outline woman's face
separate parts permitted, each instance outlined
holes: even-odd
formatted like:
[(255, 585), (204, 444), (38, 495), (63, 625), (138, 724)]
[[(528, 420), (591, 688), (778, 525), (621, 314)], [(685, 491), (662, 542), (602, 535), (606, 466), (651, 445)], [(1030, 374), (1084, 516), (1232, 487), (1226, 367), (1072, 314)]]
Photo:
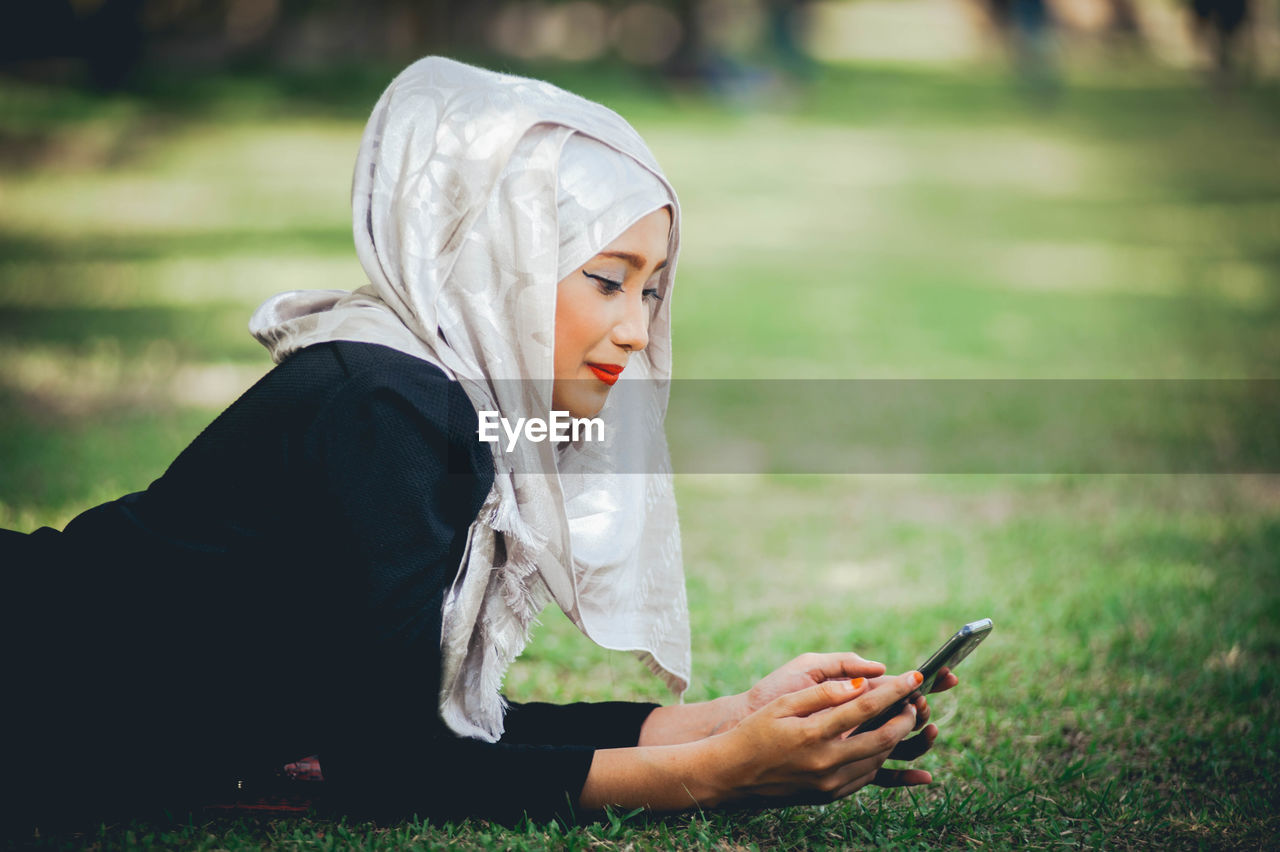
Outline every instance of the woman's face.
[(567, 411), (576, 418), (594, 417), (602, 409), (609, 391), (631, 355), (644, 349), (648, 342), (648, 327), (659, 297), (653, 277), (665, 264), (671, 220), (670, 210), (664, 207), (643, 217), (600, 252), (558, 283), (555, 322), (553, 409)]

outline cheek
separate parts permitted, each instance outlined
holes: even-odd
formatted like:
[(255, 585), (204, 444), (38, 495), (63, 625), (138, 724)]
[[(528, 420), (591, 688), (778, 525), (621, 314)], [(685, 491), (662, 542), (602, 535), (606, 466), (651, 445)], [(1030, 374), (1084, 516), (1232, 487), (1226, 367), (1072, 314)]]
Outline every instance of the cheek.
[(558, 371), (562, 368), (575, 369), (580, 365), (586, 352), (596, 344), (602, 335), (601, 330), (605, 327), (599, 310), (593, 310), (589, 300), (590, 294), (566, 293), (563, 286), (558, 294), (555, 318), (555, 363)]
[(557, 375), (569, 370), (578, 359), (573, 352), (578, 348), (579, 324), (570, 287), (562, 283), (558, 290), (554, 324), (554, 364)]

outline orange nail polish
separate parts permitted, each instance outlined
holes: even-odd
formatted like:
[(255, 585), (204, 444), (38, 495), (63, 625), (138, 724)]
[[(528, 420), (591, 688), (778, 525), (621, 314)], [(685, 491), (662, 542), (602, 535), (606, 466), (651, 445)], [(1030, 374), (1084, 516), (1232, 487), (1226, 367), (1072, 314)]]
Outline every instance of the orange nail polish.
[(923, 675), (917, 671), (912, 673), (913, 680), (916, 685), (922, 684), (923, 679)]
[(865, 685), (866, 681), (864, 677), (859, 677), (851, 680), (850, 685), (851, 689), (856, 690), (861, 689)]

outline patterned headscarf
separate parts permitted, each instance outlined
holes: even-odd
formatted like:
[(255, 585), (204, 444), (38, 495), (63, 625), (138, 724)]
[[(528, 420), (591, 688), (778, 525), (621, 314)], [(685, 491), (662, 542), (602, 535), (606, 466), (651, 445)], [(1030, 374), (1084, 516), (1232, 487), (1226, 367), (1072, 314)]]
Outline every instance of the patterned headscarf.
[[(278, 361), (306, 345), (335, 339), (379, 343), (434, 363), (462, 386), (477, 411), (495, 411), (513, 423), (521, 416), (548, 416), (551, 407), (556, 284), (650, 212), (667, 206), (672, 216), (667, 265), (658, 275), (659, 293), (668, 296), (675, 271), (680, 222), (678, 199), (642, 140), (617, 113), (543, 82), (493, 72), (432, 56), (410, 66), (384, 91), (366, 127), (355, 169), (352, 197), (354, 240), (369, 283), (355, 291), (300, 291), (273, 296), (255, 312), (249, 328)], [(605, 442), (493, 444), (494, 485), (469, 531), (466, 554), (443, 606), (441, 715), (458, 734), (495, 741), (503, 731), (502, 678), (523, 648), (538, 612), (552, 599), (591, 640), (606, 648), (634, 651), (679, 696), (687, 687), (691, 670), (688, 616), (670, 464), (662, 429), (671, 375), (669, 298), (664, 298), (651, 322), (647, 349), (633, 353), (599, 416), (605, 423)]]

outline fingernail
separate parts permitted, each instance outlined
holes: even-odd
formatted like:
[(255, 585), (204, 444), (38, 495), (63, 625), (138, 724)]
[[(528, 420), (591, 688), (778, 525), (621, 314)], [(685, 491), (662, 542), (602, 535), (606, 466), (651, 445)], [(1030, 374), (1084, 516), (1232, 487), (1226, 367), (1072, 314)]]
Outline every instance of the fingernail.
[(861, 689), (865, 684), (867, 680), (863, 677), (858, 677), (849, 681), (850, 689), (854, 691)]
[(923, 680), (923, 676), (920, 672), (916, 671), (911, 673), (912, 679), (915, 685), (921, 684)]

